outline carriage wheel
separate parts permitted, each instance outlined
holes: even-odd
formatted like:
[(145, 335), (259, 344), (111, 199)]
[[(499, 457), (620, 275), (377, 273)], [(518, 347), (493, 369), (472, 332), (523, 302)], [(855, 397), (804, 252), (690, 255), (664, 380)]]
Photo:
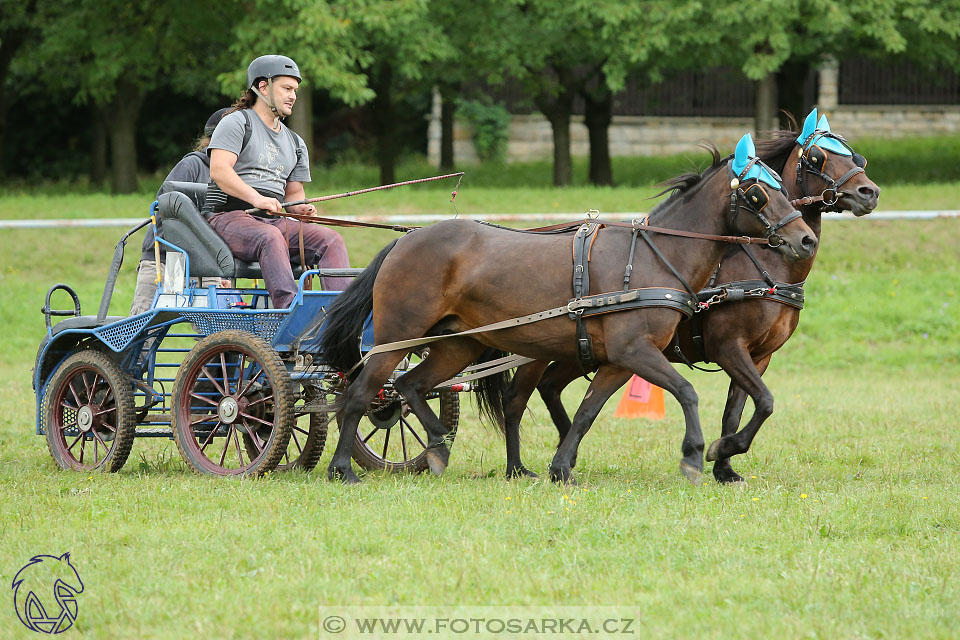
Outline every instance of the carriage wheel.
[(135, 406), (132, 385), (117, 364), (106, 355), (96, 351), (81, 351), (68, 357), (53, 375), (45, 393), (43, 422), (48, 448), (55, 462), (63, 469), (112, 472), (118, 471), (127, 460), (135, 435)]
[[(288, 373), (276, 352), (261, 337), (242, 331), (228, 330), (212, 334), (198, 343), (187, 356), (179, 369), (172, 391), (172, 418), (173, 436), (186, 463), (198, 473), (217, 476), (257, 476), (275, 468), (286, 452), (293, 416), (293, 392)], [(240, 444), (245, 435), (251, 440), (251, 451)]]
[[(427, 433), (416, 416), (403, 400), (397, 400), (386, 406), (369, 410), (360, 422), (353, 447), (353, 459), (363, 468), (369, 470), (383, 469), (394, 472), (421, 472), (427, 469), (426, 451)], [(459, 419), (459, 395), (449, 391), (442, 391), (428, 403), (448, 431), (447, 441), (449, 446), (453, 444)]]
[[(328, 414), (324, 412), (307, 412), (303, 410), (305, 404), (309, 403), (316, 393), (310, 387), (302, 386), (303, 396), (296, 404), (294, 408), (294, 420), (292, 424), (289, 442), (280, 462), (274, 470), (278, 471), (301, 470), (305, 472), (312, 470), (319, 461), (325, 446), (328, 429)], [(253, 455), (255, 451), (253, 439), (245, 433), (243, 439), (248, 455)]]

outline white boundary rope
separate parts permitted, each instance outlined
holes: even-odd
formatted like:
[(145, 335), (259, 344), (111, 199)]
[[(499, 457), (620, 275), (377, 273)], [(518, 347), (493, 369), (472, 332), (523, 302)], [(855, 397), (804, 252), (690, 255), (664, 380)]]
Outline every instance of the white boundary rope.
[[(45, 219), (23, 220), (0, 220), (0, 229), (66, 228), (75, 227), (130, 227), (144, 218), (90, 218), (88, 219)], [(460, 214), (459, 219), (482, 220), (492, 222), (501, 222), (578, 221), (583, 219), (584, 212), (574, 213), (475, 214)], [(863, 220), (919, 220), (960, 217), (960, 210), (908, 210), (906, 211), (878, 211), (862, 217)], [(453, 218), (447, 214), (410, 214), (408, 215), (341, 215), (336, 218), (352, 221), (401, 224), (422, 222), (431, 223)], [(645, 216), (643, 212), (620, 212), (599, 215), (600, 220), (628, 220)], [(823, 216), (823, 221), (856, 219), (851, 213), (828, 213)]]

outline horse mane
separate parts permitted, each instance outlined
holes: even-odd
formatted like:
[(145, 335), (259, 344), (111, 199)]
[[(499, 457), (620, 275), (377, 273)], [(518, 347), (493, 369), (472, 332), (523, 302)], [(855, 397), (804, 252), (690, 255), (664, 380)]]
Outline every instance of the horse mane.
[(656, 186), (665, 187), (662, 191), (652, 197), (657, 197), (670, 193), (669, 197), (657, 204), (650, 213), (651, 216), (667, 206), (697, 185), (703, 182), (707, 176), (711, 174), (724, 164), (724, 160), (721, 156), (717, 147), (711, 143), (707, 142), (697, 145), (709, 152), (712, 157), (711, 166), (702, 172), (690, 172), (679, 175), (657, 184)]
[(797, 142), (797, 131), (781, 130), (771, 132), (771, 138), (756, 141), (755, 145), (758, 158), (777, 172), (782, 174)]

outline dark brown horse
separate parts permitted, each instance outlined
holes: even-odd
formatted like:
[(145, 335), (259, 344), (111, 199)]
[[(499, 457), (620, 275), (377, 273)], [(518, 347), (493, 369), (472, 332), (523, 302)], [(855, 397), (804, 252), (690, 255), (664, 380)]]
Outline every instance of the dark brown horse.
[[(385, 249), (328, 310), (320, 357), (338, 371), (353, 372), (359, 360), (357, 340), (371, 307), (377, 345), (391, 344), (387, 351), (369, 354), (347, 389), (337, 412), (341, 434), (327, 474), (349, 483), (359, 482), (350, 465), (351, 448), (360, 418), (412, 346), (394, 347), (391, 343), (466, 331), (568, 305), (570, 300), (572, 261), (571, 234), (545, 235), (522, 233), (471, 221), (451, 220), (414, 231)], [(699, 482), (703, 466), (703, 443), (695, 391), (662, 354), (682, 316), (678, 309), (661, 307), (620, 311), (587, 318), (586, 327), (600, 368), (554, 461), (553, 478), (568, 481), (571, 461), (581, 438), (608, 397), (634, 373), (670, 391), (683, 407), (686, 423), (681, 469), (692, 482)], [(652, 212), (649, 225), (705, 234), (764, 235), (782, 242), (780, 250), (789, 260), (807, 259), (815, 253), (817, 240), (765, 168), (739, 151), (733, 160), (724, 163), (715, 149), (713, 166), (703, 173), (683, 176), (673, 183), (674, 194)], [(438, 384), (458, 374), (490, 347), (544, 361), (575, 359), (577, 353), (576, 324), (563, 313), (540, 321), (431, 342), (429, 357), (394, 382), (429, 434), (427, 458), (433, 473), (443, 473), (450, 455), (445, 443), (446, 430), (425, 401), (425, 395)], [(660, 258), (642, 242), (636, 245), (632, 288), (664, 287), (680, 298), (678, 274), (695, 292), (706, 284), (726, 245), (718, 241), (657, 235)], [(621, 292), (632, 236), (631, 229), (609, 227), (598, 234), (590, 249), (590, 294)], [(767, 200), (766, 206), (749, 205), (755, 195)]]
[[(712, 471), (718, 482), (740, 482), (744, 479), (731, 468), (730, 457), (747, 451), (763, 423), (773, 412), (773, 396), (761, 378), (774, 352), (781, 348), (797, 327), (800, 310), (787, 296), (766, 296), (713, 305), (696, 319), (679, 323), (676, 342), (663, 351), (665, 356), (675, 363), (716, 362), (731, 378), (722, 424), (721, 437), (707, 449), (706, 460), (716, 460)], [(815, 109), (807, 118), (804, 132), (788, 131), (775, 132), (771, 140), (756, 142), (759, 157), (782, 175), (789, 199), (796, 199), (828, 191), (828, 201), (833, 199), (830, 189), (836, 192), (836, 204), (814, 202), (801, 207), (803, 218), (819, 239), (823, 210), (850, 210), (857, 216), (869, 214), (877, 205), (880, 188), (861, 171), (866, 162), (837, 138), (830, 141), (829, 126), (822, 118), (818, 124)], [(556, 362), (549, 366), (539, 361), (519, 368), (506, 395), (504, 424), (507, 441), (507, 476), (535, 475), (522, 465), (519, 450), (519, 422), (534, 387), (538, 388), (563, 441), (572, 424), (559, 397), (564, 388), (582, 374), (576, 362)], [(815, 255), (804, 260), (788, 262), (774, 252), (763, 248), (751, 250), (756, 262), (738, 246), (727, 251), (713, 280), (718, 285), (751, 281), (754, 286), (771, 286), (775, 283), (803, 284), (813, 266)], [(747, 395), (754, 400), (754, 415), (738, 433)], [(785, 292), (797, 291), (786, 287)]]

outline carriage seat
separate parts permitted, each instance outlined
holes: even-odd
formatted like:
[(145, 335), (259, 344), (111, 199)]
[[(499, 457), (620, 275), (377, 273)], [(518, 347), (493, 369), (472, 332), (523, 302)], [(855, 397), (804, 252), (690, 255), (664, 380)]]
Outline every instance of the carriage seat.
[[(246, 262), (234, 257), (226, 243), (212, 228), (200, 212), (206, 192), (206, 184), (167, 181), (163, 183), (158, 201), (158, 213), (161, 223), (161, 238), (183, 249), (188, 253), (190, 261), (190, 276), (209, 277), (263, 279), (259, 262)], [(299, 259), (291, 259), (295, 277), (299, 277), (303, 270), (299, 265)]]

